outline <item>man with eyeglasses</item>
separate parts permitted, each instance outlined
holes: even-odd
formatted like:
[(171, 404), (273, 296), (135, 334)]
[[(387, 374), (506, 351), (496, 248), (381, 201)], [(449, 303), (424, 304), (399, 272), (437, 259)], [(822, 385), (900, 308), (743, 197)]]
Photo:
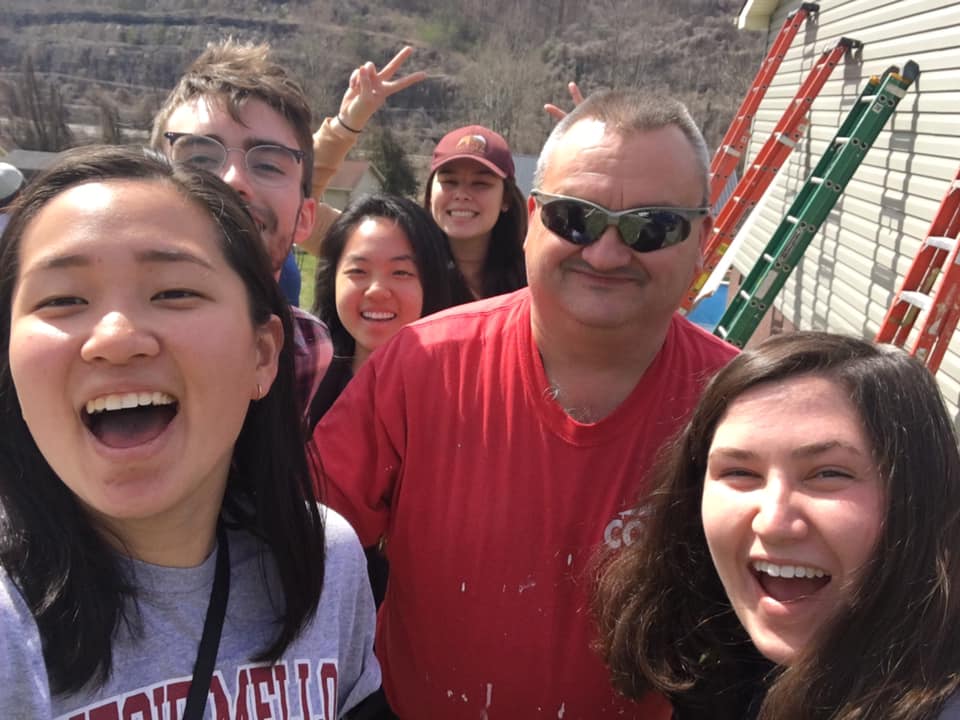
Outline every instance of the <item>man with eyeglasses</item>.
[(684, 423), (707, 379), (737, 352), (674, 313), (698, 267), (711, 222), (705, 202), (709, 161), (701, 134), (680, 102), (636, 93), (610, 92), (591, 96), (557, 125), (540, 154), (525, 246), (529, 288), (454, 309), (408, 326), (368, 361), (318, 426), (315, 437), (323, 464), (316, 472), (328, 502), (352, 522), (365, 546), (384, 536), (391, 572), (376, 639), (388, 701), (400, 718), (640, 718), (664, 720), (672, 713), (665, 699), (653, 693), (637, 706), (614, 693), (602, 662), (591, 648), (590, 591), (597, 550), (629, 545), (641, 520), (631, 514), (657, 451)]
[[(314, 137), (311, 126), (311, 110), (302, 89), (284, 67), (275, 62), (268, 45), (252, 45), (230, 40), (210, 44), (182, 76), (155, 117), (150, 144), (175, 161), (217, 173), (241, 195), (260, 230), (277, 278), (294, 244), (306, 241), (318, 228), (329, 227), (339, 212), (311, 198), (314, 183), (324, 187), (354, 144), (366, 121), (392, 94), (424, 78), (421, 72), (396, 80), (390, 79), (411, 52), (405, 47), (379, 73), (373, 63), (366, 63), (353, 74), (363, 74), (363, 84), (351, 81), (336, 118), (327, 118)], [(328, 329), (319, 319), (296, 307), (291, 307), (294, 321), (294, 354), (299, 393), (306, 413), (333, 355)], [(315, 146), (324, 158), (317, 167), (314, 162)]]
[[(260, 230), (277, 278), (293, 243), (309, 236), (316, 220), (317, 204), (310, 196), (313, 166), (311, 111), (300, 86), (270, 56), (269, 48), (229, 40), (208, 46), (180, 79), (155, 117), (150, 143), (176, 162), (185, 163), (217, 173), (241, 195)], [(294, 351), (298, 388), (305, 412), (332, 358), (332, 346), (327, 328), (316, 318), (297, 308), (291, 308), (294, 316)]]

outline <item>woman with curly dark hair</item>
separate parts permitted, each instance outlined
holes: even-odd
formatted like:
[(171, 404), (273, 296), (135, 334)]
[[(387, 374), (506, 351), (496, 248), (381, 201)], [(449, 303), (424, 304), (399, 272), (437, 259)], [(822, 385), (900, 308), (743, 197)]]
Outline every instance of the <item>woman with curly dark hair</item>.
[(960, 717), (960, 644), (955, 636), (960, 623), (960, 458), (955, 432), (932, 376), (920, 362), (896, 349), (826, 333), (795, 333), (775, 337), (733, 359), (710, 383), (689, 425), (662, 459), (656, 492), (643, 505), (644, 525), (634, 543), (610, 560), (601, 575), (596, 600), (602, 650), (618, 688), (634, 697), (654, 687), (672, 699), (677, 720), (760, 718), (764, 720), (930, 720)]

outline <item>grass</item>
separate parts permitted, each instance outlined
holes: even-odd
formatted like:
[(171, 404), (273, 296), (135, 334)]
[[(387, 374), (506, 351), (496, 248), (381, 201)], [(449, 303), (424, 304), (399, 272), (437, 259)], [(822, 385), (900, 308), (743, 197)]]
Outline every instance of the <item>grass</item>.
[(301, 278), (300, 307), (308, 311), (312, 308), (314, 300), (314, 280), (317, 261), (317, 257), (295, 247), (294, 251), (296, 255), (297, 264), (300, 270)]

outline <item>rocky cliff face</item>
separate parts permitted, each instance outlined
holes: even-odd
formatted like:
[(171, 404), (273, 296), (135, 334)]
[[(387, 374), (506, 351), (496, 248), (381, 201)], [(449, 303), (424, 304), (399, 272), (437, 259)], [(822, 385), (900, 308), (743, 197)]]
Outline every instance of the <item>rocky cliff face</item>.
[[(519, 152), (536, 153), (552, 123), (540, 108), (545, 101), (566, 101), (565, 81), (577, 80), (585, 91), (612, 86), (638, 86), (675, 95), (686, 101), (710, 141), (718, 141), (762, 59), (762, 37), (736, 32), (733, 24), (740, 0), (490, 0), (483, 4), (450, 0), (368, 0), (345, 4), (322, 0), (280, 2), (236, 0), (89, 0), (6, 0), (0, 31), (0, 83), (17, 83), (25, 55), (30, 55), (38, 75), (58, 86), (73, 123), (98, 123), (106, 103), (116, 108), (122, 127), (143, 129), (184, 66), (210, 41), (230, 35), (246, 40), (270, 42), (282, 60), (296, 70), (320, 115), (336, 110), (351, 69), (367, 58), (382, 63), (406, 42), (417, 46), (411, 69), (428, 69), (431, 79), (391, 99), (378, 120), (390, 127), (410, 152), (426, 152), (448, 128), (469, 122), (485, 123), (505, 133)], [(0, 115), (5, 111), (0, 87)]]

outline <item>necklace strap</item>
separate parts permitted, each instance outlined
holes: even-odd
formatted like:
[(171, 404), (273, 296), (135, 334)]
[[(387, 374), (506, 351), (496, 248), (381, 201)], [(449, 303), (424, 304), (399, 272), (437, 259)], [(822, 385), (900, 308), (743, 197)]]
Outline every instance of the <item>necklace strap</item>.
[(218, 651), (229, 593), (230, 577), (230, 565), (227, 535), (222, 523), (218, 523), (217, 530), (218, 545), (215, 574), (201, 639), (194, 667), (192, 680), (182, 720), (200, 720), (204, 713)]

